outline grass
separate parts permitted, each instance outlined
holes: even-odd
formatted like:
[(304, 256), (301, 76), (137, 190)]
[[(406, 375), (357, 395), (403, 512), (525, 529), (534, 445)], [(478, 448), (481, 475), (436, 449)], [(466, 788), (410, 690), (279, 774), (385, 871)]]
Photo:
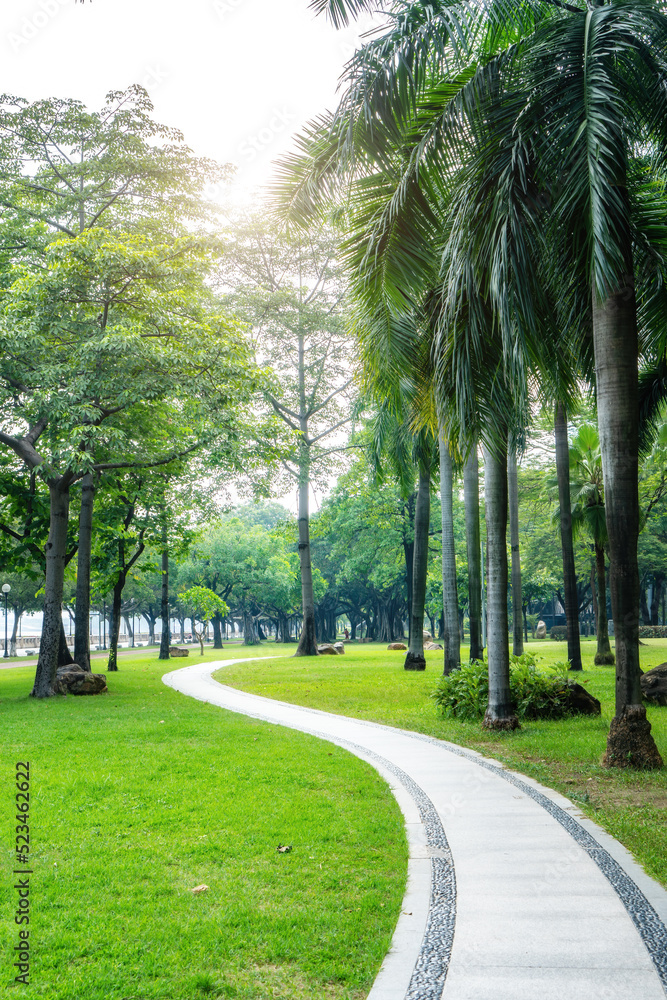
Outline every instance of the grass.
[[(403, 655), (373, 644), (347, 646), (344, 658), (288, 659), (240, 664), (225, 668), (215, 675), (221, 682), (269, 697), (417, 731), (481, 751), (563, 793), (627, 847), (648, 872), (667, 887), (667, 771), (642, 773), (601, 767), (609, 723), (614, 711), (614, 667), (594, 667), (595, 640), (582, 640), (582, 652), (585, 670), (579, 679), (602, 704), (602, 717), (575, 717), (554, 721), (525, 721), (516, 733), (499, 734), (482, 730), (478, 723), (441, 718), (431, 697), (442, 669), (442, 652), (426, 651), (427, 669), (422, 674), (402, 670)], [(667, 763), (667, 707), (654, 707), (647, 709), (656, 741)], [(667, 640), (646, 640), (641, 648), (642, 666), (645, 670), (667, 660)], [(528, 643), (526, 649), (543, 658), (543, 665), (566, 657), (566, 644), (549, 641)], [(260, 656), (281, 649), (265, 643)]]
[[(371, 767), (339, 748), (312, 737), (244, 718), (182, 696), (160, 683), (165, 666), (152, 650), (125, 657), (109, 681), (110, 695), (91, 698), (28, 699), (34, 669), (22, 667), (0, 671), (2, 825), (0, 837), (5, 864), (0, 928), (1, 982), (17, 1000), (197, 1000), (208, 995), (245, 1000), (357, 1000), (366, 994), (388, 948), (404, 891), (407, 853), (402, 818), (393, 797)], [(13, 984), (13, 948), (18, 942), (13, 884), (15, 819), (13, 806), (15, 761), (28, 759), (31, 772), (31, 981), (28, 987)], [(234, 645), (228, 656), (258, 655)], [(190, 889), (204, 883), (209, 891), (194, 896)], [(278, 854), (277, 844), (292, 844), (292, 852)]]

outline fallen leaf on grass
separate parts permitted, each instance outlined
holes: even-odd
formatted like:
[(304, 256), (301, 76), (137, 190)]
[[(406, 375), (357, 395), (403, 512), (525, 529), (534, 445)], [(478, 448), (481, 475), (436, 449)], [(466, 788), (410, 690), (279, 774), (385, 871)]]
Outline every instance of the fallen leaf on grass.
[(292, 846), (290, 845), (281, 845), (279, 844), (277, 848), (277, 852), (280, 853), (287, 853), (292, 851)]
[(202, 884), (196, 887), (195, 887), (190, 890), (193, 894), (198, 894), (207, 891), (209, 887), (204, 884)]

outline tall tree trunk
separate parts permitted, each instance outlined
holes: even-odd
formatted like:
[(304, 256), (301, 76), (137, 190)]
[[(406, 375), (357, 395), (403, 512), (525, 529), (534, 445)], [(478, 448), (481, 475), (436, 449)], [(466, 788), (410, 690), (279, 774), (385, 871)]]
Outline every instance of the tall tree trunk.
[(403, 507), (403, 549), (405, 562), (406, 580), (406, 595), (408, 626), (408, 643), (411, 635), (413, 587), (414, 555), (414, 538), (416, 494), (412, 493)]
[(508, 514), (507, 475), (507, 449), (497, 445), (493, 448), (484, 446), (485, 503), (487, 540), (487, 634), (489, 693), (488, 706), (483, 722), (485, 729), (518, 729), (518, 720), (512, 709), (509, 679), (509, 654), (507, 596), (508, 575), (507, 552), (507, 518)]
[(596, 665), (610, 665), (616, 661), (610, 645), (608, 628), (605, 559), (603, 546), (595, 544), (595, 558), (598, 600), (597, 633), (597, 649), (594, 661)]
[(213, 634), (213, 649), (219, 649), (223, 648), (222, 635), (221, 626), (222, 628), (223, 619), (219, 612), (217, 611), (212, 620)]
[[(118, 670), (117, 659), (118, 641), (120, 629), (122, 593), (125, 582), (125, 574), (122, 568), (119, 571), (119, 575), (113, 589), (113, 596), (109, 634), (109, 654), (107, 668), (108, 672), (114, 672)], [(121, 568), (124, 564), (124, 544), (122, 538), (119, 542), (119, 561)]]
[(460, 667), (460, 638), (453, 513), (453, 477), (452, 462), (448, 444), (441, 429), (439, 437), (440, 480), (441, 494), (443, 607), (444, 675), (448, 674)]
[(95, 490), (93, 473), (85, 473), (81, 485), (81, 505), (79, 521), (75, 615), (74, 661), (86, 671), (91, 672), (90, 653), (90, 586), (92, 539), (93, 513)]
[(299, 473), (298, 514), (298, 544), (301, 574), (303, 619), (301, 633), (295, 656), (318, 656), (315, 620), (315, 609), (309, 533), (309, 458), (306, 445), (302, 445)]
[(46, 564), (45, 593), (42, 634), (34, 684), (31, 695), (38, 698), (49, 697), (57, 693), (56, 680), (61, 636), (64, 632), (62, 621), (62, 604), (66, 558), (68, 520), (69, 516), (69, 483), (61, 479), (49, 482), (50, 510), (50, 526), (46, 549)]
[(523, 645), (522, 598), (521, 564), (520, 559), (519, 526), (518, 478), (518, 473), (515, 448), (511, 447), (508, 451), (508, 498), (510, 533), (511, 569), (511, 581), (513, 633), (513, 655), (522, 656), (524, 649)]
[(554, 422), (556, 465), (560, 515), (560, 527), (564, 588), (564, 601), (566, 620), (568, 655), (571, 671), (582, 671), (578, 606), (578, 599), (572, 527), (569, 469), (569, 449), (567, 427), (567, 416), (563, 404), (558, 401), (555, 405), (555, 418)]
[(161, 528), (161, 636), (159, 655), (158, 659), (163, 660), (169, 659), (169, 650), (171, 643), (169, 606), (169, 556), (168, 539), (165, 508), (163, 512), (163, 522)]
[(404, 665), (405, 670), (424, 670), (426, 665), (423, 644), (423, 629), (428, 559), (428, 546), (430, 515), (430, 473), (424, 465), (420, 462), (419, 475), (419, 483), (415, 511), (414, 538), (413, 585), (409, 646)]
[[(605, 761), (609, 766), (662, 767), (662, 760), (653, 740), (641, 697), (639, 651), (639, 578), (637, 560), (639, 521), (638, 477), (638, 344), (632, 258), (630, 236), (626, 233), (626, 278), (614, 292), (601, 301), (593, 289), (593, 325), (599, 436), (604, 480), (606, 521), (610, 559), (610, 586), (616, 650), (616, 713), (610, 728)], [(625, 191), (625, 177), (620, 177), (619, 190)]]
[(482, 623), (482, 600), (481, 596), (482, 586), (479, 502), (479, 481), (477, 445), (474, 445), (464, 467), (464, 498), (469, 590), (468, 600), (469, 614), (470, 647), (469, 660), (483, 660)]
[(596, 636), (598, 632), (598, 604), (596, 578), (596, 568), (595, 559), (592, 559), (591, 566), (590, 585), (592, 596), (593, 616)]
[(654, 576), (653, 589), (651, 605), (651, 615), (650, 624), (657, 627), (659, 623), (658, 619), (660, 602), (660, 597), (664, 583), (664, 579), (663, 575), (659, 573), (655, 573)]

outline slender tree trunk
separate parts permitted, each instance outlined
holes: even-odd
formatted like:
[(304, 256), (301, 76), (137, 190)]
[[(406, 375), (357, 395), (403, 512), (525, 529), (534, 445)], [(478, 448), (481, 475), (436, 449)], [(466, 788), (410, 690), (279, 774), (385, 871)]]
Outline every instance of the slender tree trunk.
[[(611, 725), (605, 759), (608, 766), (662, 767), (662, 760), (653, 740), (641, 697), (639, 651), (639, 578), (637, 560), (637, 546), (639, 525), (638, 472), (638, 409), (637, 384), (638, 343), (631, 244), (628, 232), (626, 238), (626, 277), (613, 294), (601, 301), (593, 289), (593, 326), (599, 435), (604, 479), (606, 520), (610, 560), (610, 586), (616, 649), (616, 713)], [(619, 190), (625, 191), (626, 181), (623, 175), (619, 180)]]
[(406, 595), (408, 626), (408, 642), (410, 641), (411, 633), (413, 591), (414, 549), (415, 514), (416, 494), (412, 493), (404, 506), (403, 547), (406, 576)]
[(460, 638), (453, 513), (453, 477), (452, 462), (448, 444), (441, 430), (439, 438), (442, 534), (443, 623), (444, 667), (445, 676), (460, 667)]
[(507, 595), (508, 575), (507, 552), (507, 517), (508, 513), (507, 478), (507, 449), (484, 447), (485, 504), (487, 539), (487, 632), (489, 695), (488, 706), (483, 722), (484, 728), (508, 730), (518, 728), (518, 720), (512, 709), (509, 680), (509, 653)]
[(430, 514), (430, 473), (420, 462), (419, 481), (415, 511), (413, 576), (413, 587), (409, 646), (404, 665), (405, 670), (424, 670), (426, 665), (423, 644), (423, 630), (428, 558), (428, 545)]
[(605, 558), (603, 546), (595, 544), (595, 560), (597, 581), (598, 605), (597, 632), (597, 650), (594, 661), (596, 665), (611, 665), (616, 661), (610, 645), (608, 630)]
[(213, 646), (214, 649), (219, 649), (223, 648), (222, 635), (221, 628), (223, 619), (219, 613), (216, 613), (212, 620), (213, 634), (214, 641)]
[(93, 513), (95, 490), (93, 473), (86, 473), (82, 479), (77, 558), (77, 579), (76, 584), (74, 661), (86, 671), (91, 672), (90, 653), (90, 586), (92, 539)]
[(482, 625), (482, 606), (481, 595), (482, 585), (479, 498), (479, 478), (477, 448), (476, 443), (471, 451), (464, 467), (464, 498), (469, 588), (469, 602), (470, 660), (483, 660)]
[(155, 644), (155, 629), (156, 617), (150, 613), (150, 615), (144, 614), (143, 618), (144, 617), (147, 622), (148, 628), (148, 644), (151, 645)]
[(64, 627), (61, 616), (58, 661), (58, 667), (70, 665), (74, 663), (74, 659), (70, 652)]
[(591, 589), (595, 631), (596, 637), (599, 630), (599, 623), (598, 604), (596, 578), (596, 566), (595, 559), (593, 559), (591, 565), (590, 585)]
[[(117, 658), (118, 642), (120, 630), (122, 593), (125, 582), (125, 575), (121, 569), (117, 582), (114, 586), (111, 616), (109, 632), (109, 655), (107, 668), (108, 672), (114, 672), (118, 671)], [(119, 541), (119, 548), (121, 551), (121, 565), (123, 561), (122, 552), (122, 541)]]
[(12, 606), (13, 617), (13, 625), (12, 632), (9, 639), (9, 656), (14, 658), (17, 654), (17, 638), (20, 620), (23, 614), (22, 610), (16, 606)]
[(169, 619), (169, 557), (168, 540), (165, 509), (163, 523), (161, 529), (161, 544), (162, 548), (161, 557), (161, 639), (158, 659), (163, 660), (169, 659), (169, 648), (171, 644), (171, 639)]
[(68, 521), (69, 515), (69, 483), (60, 479), (49, 483), (50, 507), (50, 526), (46, 549), (46, 562), (45, 595), (41, 641), (32, 696), (40, 698), (52, 696), (57, 693), (56, 680), (61, 636), (64, 632), (62, 621), (62, 604), (66, 558)]
[(523, 645), (522, 598), (522, 589), (519, 532), (518, 472), (515, 449), (511, 447), (508, 452), (508, 496), (510, 535), (511, 567), (512, 616), (513, 624), (513, 655), (522, 656), (524, 649)]
[(259, 644), (255, 628), (255, 624), (253, 616), (250, 612), (244, 612), (243, 618), (244, 634), (244, 645), (254, 645)]
[(659, 614), (660, 598), (664, 582), (663, 575), (656, 573), (654, 577), (653, 589), (651, 605), (651, 615), (650, 624), (657, 627), (659, 623), (658, 618)]
[(315, 620), (315, 608), (309, 534), (309, 457), (305, 444), (301, 451), (298, 511), (298, 541), (301, 575), (303, 620), (301, 634), (294, 656), (318, 656)]
[(109, 624), (109, 654), (107, 668), (108, 673), (118, 671), (117, 658), (118, 642), (120, 630), (122, 594), (125, 583), (125, 550), (124, 541), (121, 537), (118, 542), (119, 564), (119, 574), (113, 589), (111, 616)]
[(561, 543), (568, 652), (571, 671), (582, 671), (578, 607), (578, 600), (572, 528), (569, 468), (569, 451), (567, 427), (567, 417), (563, 403), (556, 402), (554, 419), (556, 466), (559, 498)]
[(648, 588), (640, 585), (640, 609), (641, 621), (643, 625), (651, 625), (651, 617), (647, 601), (647, 594)]

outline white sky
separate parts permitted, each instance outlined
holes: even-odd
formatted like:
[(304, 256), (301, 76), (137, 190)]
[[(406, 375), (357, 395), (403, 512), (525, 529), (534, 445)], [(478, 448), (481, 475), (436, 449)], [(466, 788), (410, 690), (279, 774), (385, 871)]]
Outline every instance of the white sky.
[(271, 161), (290, 145), (290, 135), (309, 119), (336, 103), (337, 78), (357, 43), (359, 31), (368, 29), (371, 23), (368, 17), (346, 31), (337, 32), (324, 16), (316, 18), (308, 8), (308, 0), (85, 0), (3, 0), (0, 12), (0, 91), (32, 99), (54, 96), (78, 98), (92, 108), (100, 106), (106, 92), (140, 82), (147, 88), (154, 102), (156, 120), (181, 130), (195, 153), (238, 165), (238, 186), (246, 191), (268, 179)]

